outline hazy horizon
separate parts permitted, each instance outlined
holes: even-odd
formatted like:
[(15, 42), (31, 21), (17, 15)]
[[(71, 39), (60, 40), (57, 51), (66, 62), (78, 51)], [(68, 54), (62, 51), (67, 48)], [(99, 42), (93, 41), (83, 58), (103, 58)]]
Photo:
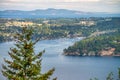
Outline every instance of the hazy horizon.
[[(30, 11), (43, 10), (53, 9), (58, 10), (62, 9), (63, 8), (57, 8), (59, 9), (55, 8), (46, 8), (44, 9), (38, 9), (26, 10), (14, 9), (10, 9), (0, 10), (1, 11), (10, 11), (8, 10), (12, 11), (10, 10), (17, 11)], [(84, 12), (88, 13), (86, 12), (91, 13), (106, 13), (110, 14), (108, 13), (113, 14), (111, 13), (116, 14), (120, 14), (120, 13), (108, 12), (101, 12), (93, 11), (95, 12), (89, 11), (90, 12), (86, 11), (84, 11), (80, 10), (82, 11), (78, 10), (68, 9), (63, 9), (64, 10), (76, 11), (80, 12), (78, 11), (83, 12)]]
[(50, 8), (59, 9), (65, 9), (78, 11), (89, 12), (100, 12), (115, 13), (120, 13), (120, 8), (119, 10), (120, 4), (120, 0), (59, 0), (61, 1), (55, 0), (49, 0), (51, 1), (45, 0), (1, 0), (0, 5), (0, 11), (7, 10), (16, 10), (29, 11), (39, 9), (46, 9)]

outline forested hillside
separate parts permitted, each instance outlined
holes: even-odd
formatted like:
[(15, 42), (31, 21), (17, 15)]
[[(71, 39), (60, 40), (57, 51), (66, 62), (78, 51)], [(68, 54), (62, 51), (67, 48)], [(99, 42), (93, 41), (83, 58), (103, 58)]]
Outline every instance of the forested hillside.
[(64, 55), (73, 55), (88, 56), (120, 56), (120, 29), (119, 29), (115, 32), (113, 32), (104, 34), (97, 36), (86, 38), (80, 41), (75, 43), (75, 44), (71, 46), (66, 49), (64, 49)]
[(92, 17), (90, 18), (56, 18), (40, 19), (42, 18), (34, 19), (7, 19), (1, 18), (0, 21), (0, 42), (9, 41), (13, 40), (13, 37), (16, 32), (21, 32), (21, 27), (25, 27), (27, 26), (32, 27), (36, 30), (34, 32), (35, 34), (33, 38), (40, 37), (42, 39), (48, 39), (63, 38), (67, 37), (68, 38), (79, 37), (83, 36), (82, 37), (94, 36), (99, 35), (104, 33), (113, 32), (120, 28), (120, 18), (114, 18), (110, 17), (104, 18), (98, 18)]

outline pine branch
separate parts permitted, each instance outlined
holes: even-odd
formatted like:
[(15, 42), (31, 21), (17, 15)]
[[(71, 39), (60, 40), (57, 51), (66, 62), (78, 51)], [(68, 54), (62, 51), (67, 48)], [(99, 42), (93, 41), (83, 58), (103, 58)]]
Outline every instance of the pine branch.
[(8, 53), (12, 59), (19, 61), (21, 60), (20, 57), (15, 54), (8, 52)]
[(44, 74), (40, 77), (40, 80), (45, 79), (45, 80), (49, 79), (51, 75), (52, 75), (55, 70), (55, 68), (54, 68), (50, 70)]

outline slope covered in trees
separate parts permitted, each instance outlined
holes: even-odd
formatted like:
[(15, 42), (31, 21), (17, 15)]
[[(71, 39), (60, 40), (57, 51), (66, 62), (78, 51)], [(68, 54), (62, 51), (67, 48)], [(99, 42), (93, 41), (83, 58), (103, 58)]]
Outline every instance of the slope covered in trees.
[(70, 46), (66, 49), (64, 49), (64, 55), (73, 55), (88, 56), (120, 56), (120, 30), (115, 31), (117, 32), (113, 32), (100, 35), (95, 37), (96, 36), (92, 37), (89, 37), (75, 43), (74, 45)]
[(12, 36), (16, 33), (14, 32), (19, 32), (21, 31), (21, 27), (30, 26), (28, 27), (33, 27), (35, 29), (34, 34), (35, 32), (34, 38), (39, 37), (42, 39), (49, 39), (62, 38), (66, 37), (70, 38), (83, 36), (84, 37), (90, 36), (93, 33), (98, 32), (111, 30), (115, 30), (120, 29), (120, 18), (115, 18), (109, 17), (107, 18), (61, 18), (45, 19), (38, 19), (40, 18), (36, 19), (2, 19), (1, 17), (0, 22), (0, 39), (1, 43), (3, 41), (10, 41), (14, 38)]

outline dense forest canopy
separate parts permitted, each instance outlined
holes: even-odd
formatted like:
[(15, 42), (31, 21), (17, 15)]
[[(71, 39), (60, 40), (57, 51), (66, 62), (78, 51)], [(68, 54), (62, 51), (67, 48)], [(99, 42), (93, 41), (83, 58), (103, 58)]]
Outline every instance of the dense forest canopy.
[(89, 56), (111, 56), (111, 55), (115, 56), (119, 56), (120, 54), (120, 29), (119, 29), (115, 32), (114, 32), (98, 35), (100, 36), (89, 37), (75, 43), (74, 45), (70, 46), (66, 49), (64, 49), (64, 54), (67, 55), (74, 55)]

